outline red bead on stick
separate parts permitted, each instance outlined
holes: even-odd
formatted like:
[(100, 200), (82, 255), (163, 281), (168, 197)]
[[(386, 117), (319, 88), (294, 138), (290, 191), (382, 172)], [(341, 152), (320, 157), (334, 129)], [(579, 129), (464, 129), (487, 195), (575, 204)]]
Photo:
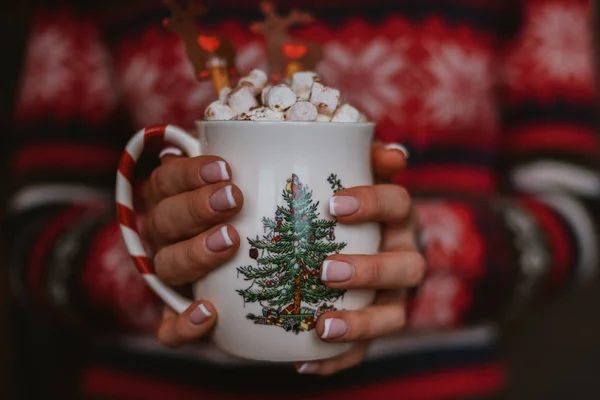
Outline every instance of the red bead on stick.
[(213, 53), (220, 47), (221, 43), (220, 39), (216, 36), (213, 36), (199, 35), (197, 39), (197, 41), (201, 48), (210, 53)]
[(305, 44), (291, 43), (286, 43), (282, 46), (282, 50), (284, 54), (288, 59), (295, 60), (299, 59), (305, 56), (309, 48)]

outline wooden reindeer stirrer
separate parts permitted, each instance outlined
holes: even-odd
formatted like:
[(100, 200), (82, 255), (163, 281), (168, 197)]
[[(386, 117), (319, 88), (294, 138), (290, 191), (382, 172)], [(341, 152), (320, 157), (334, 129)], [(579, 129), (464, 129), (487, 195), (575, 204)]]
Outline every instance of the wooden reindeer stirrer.
[(172, 16), (163, 21), (164, 26), (179, 34), (184, 44), (189, 59), (194, 69), (196, 79), (200, 81), (211, 78), (217, 97), (223, 88), (231, 86), (230, 79), (230, 74), (235, 74), (235, 50), (230, 41), (219, 35), (212, 35), (198, 31), (195, 21), (196, 17), (207, 13), (208, 9), (197, 0), (189, 0), (187, 7), (182, 7), (178, 0), (162, 0), (171, 10)]
[(275, 6), (273, 1), (261, 1), (260, 6), (261, 11), (265, 16), (264, 22), (254, 23), (251, 27), (252, 31), (265, 35), (267, 42), (267, 52), (269, 64), (269, 68), (272, 80), (276, 81), (280, 80), (282, 75), (287, 78), (291, 78), (295, 72), (306, 70), (314, 70), (317, 64), (322, 57), (322, 49), (318, 44), (306, 41), (295, 39), (289, 36), (288, 31), (293, 26), (306, 24), (315, 21), (310, 14), (294, 10), (286, 17), (280, 16), (276, 11)]

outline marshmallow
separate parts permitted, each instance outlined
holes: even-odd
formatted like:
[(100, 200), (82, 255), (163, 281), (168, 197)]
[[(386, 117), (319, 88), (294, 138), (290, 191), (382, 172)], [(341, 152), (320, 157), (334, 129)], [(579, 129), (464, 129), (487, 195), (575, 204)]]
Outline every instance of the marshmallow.
[[(220, 86), (219, 100), (209, 105), (205, 112), (205, 120), (269, 121), (334, 122), (345, 122), (349, 123), (368, 122), (367, 116), (350, 105), (340, 103), (340, 91), (334, 88), (325, 86), (321, 81), (317, 73), (312, 71), (295, 72), (274, 86), (269, 83), (267, 74), (259, 69), (254, 69), (248, 75), (241, 78), (236, 88)], [(214, 59), (217, 64), (220, 60)]]
[(297, 95), (299, 100), (306, 101), (310, 98), (311, 90), (313, 83), (320, 81), (318, 75), (314, 72), (309, 71), (307, 72), (298, 72), (293, 75), (292, 84), (291, 86)]
[(228, 97), (228, 104), (235, 113), (239, 114), (247, 112), (251, 109), (257, 107), (258, 103), (251, 89), (247, 86), (239, 87), (231, 92)]
[(249, 86), (255, 96), (258, 95), (267, 83), (268, 82), (268, 78), (267, 74), (263, 71), (259, 69), (254, 69), (246, 76), (240, 79), (238, 86), (240, 87), (245, 86)]
[(266, 96), (267, 94), (273, 86), (271, 84), (267, 84), (262, 90), (261, 97), (261, 104), (265, 105), (266, 103)]
[(316, 121), (318, 114), (316, 107), (312, 103), (305, 101), (301, 101), (296, 103), (290, 108), (288, 110), (285, 115), (285, 119), (289, 121)]
[(267, 107), (260, 107), (252, 110), (246, 113), (242, 113), (235, 119), (246, 121), (279, 121), (284, 120), (284, 113), (279, 111), (274, 111)]
[(287, 86), (282, 84), (274, 87), (270, 89), (266, 95), (266, 101), (264, 105), (269, 107), (275, 111), (284, 111), (291, 107), (295, 102), (296, 104), (297, 97), (295, 93), (292, 89)]
[(227, 105), (223, 104), (219, 101), (215, 101), (206, 108), (204, 118), (206, 120), (230, 120), (236, 116), (236, 113)]
[(310, 102), (314, 104), (320, 114), (328, 114), (330, 115), (334, 113), (337, 107), (340, 98), (340, 94), (339, 90), (324, 86), (324, 85), (319, 82), (314, 82), (311, 89)]
[(355, 123), (359, 122), (361, 117), (360, 113), (357, 109), (347, 104), (339, 106), (333, 117), (331, 122), (348, 122)]
[(231, 94), (232, 90), (230, 87), (224, 87), (220, 92), (219, 97), (219, 101), (223, 104), (227, 104), (227, 99), (230, 94)]

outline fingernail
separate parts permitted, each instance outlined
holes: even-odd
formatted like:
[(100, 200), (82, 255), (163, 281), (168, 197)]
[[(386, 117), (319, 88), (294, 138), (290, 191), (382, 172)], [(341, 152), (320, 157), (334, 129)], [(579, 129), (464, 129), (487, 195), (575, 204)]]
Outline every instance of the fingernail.
[(168, 147), (164, 149), (159, 153), (159, 158), (161, 158), (167, 155), (179, 156), (183, 155), (183, 151), (176, 147)]
[(222, 181), (226, 181), (230, 179), (230, 177), (226, 167), (226, 163), (223, 161), (216, 161), (206, 165), (201, 169), (200, 174), (201, 178), (206, 182), (210, 183), (214, 183)]
[(233, 243), (228, 233), (228, 230), (226, 226), (223, 226), (216, 232), (211, 235), (206, 241), (206, 245), (209, 250), (213, 252), (219, 252), (231, 247)]
[(359, 209), (360, 205), (358, 200), (356, 198), (348, 196), (336, 196), (331, 198), (329, 203), (330, 213), (333, 216), (349, 216), (356, 213)]
[(331, 318), (325, 320), (324, 324), (325, 326), (324, 331), (321, 337), (323, 339), (333, 339), (338, 338), (346, 334), (348, 328), (346, 322), (341, 319), (337, 319)]
[(232, 209), (236, 207), (237, 205), (232, 193), (232, 186), (226, 186), (213, 194), (209, 201), (211, 208), (216, 211), (224, 211)]
[(329, 282), (343, 282), (347, 281), (353, 277), (354, 273), (354, 266), (348, 263), (339, 261), (329, 260), (323, 261), (321, 276), (321, 280)]
[(402, 152), (405, 156), (406, 159), (408, 159), (410, 154), (406, 148), (406, 147), (400, 144), (395, 143), (391, 143), (384, 146), (384, 149), (389, 150), (396, 150)]
[(201, 304), (190, 314), (189, 318), (190, 322), (194, 325), (199, 325), (203, 323), (207, 320), (212, 316), (212, 313), (202, 304)]
[(319, 368), (319, 364), (317, 363), (311, 362), (307, 362), (303, 364), (298, 368), (297, 372), (301, 374), (311, 374), (317, 372)]

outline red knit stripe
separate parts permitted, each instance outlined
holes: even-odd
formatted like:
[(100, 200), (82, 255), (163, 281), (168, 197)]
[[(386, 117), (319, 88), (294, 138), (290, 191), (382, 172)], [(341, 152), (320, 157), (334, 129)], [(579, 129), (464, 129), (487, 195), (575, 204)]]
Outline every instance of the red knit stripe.
[(136, 219), (134, 211), (127, 207), (121, 204), (117, 203), (117, 212), (119, 223), (137, 232), (137, 228)]
[(438, 191), (445, 190), (452, 192), (458, 192), (460, 191), (482, 193), (490, 193), (494, 191), (496, 186), (496, 180), (493, 173), (489, 170), (477, 169), (470, 167), (466, 167), (442, 164), (415, 168), (399, 175), (393, 181), (414, 190), (434, 190)]
[(141, 274), (153, 274), (153, 271), (151, 262), (148, 257), (140, 256), (133, 256), (131, 257), (138, 270)]
[(164, 125), (160, 125), (158, 126), (154, 126), (146, 128), (144, 132), (144, 146), (149, 143), (153, 143), (157, 140), (164, 140), (166, 126)]
[[(364, 400), (365, 398), (414, 400), (421, 399), (445, 399), (492, 394), (500, 390), (505, 382), (504, 372), (499, 364), (494, 363), (473, 367), (451, 370), (385, 382), (370, 386), (329, 392), (324, 394), (310, 394), (312, 400)], [(237, 394), (225, 395), (209, 391), (201, 387), (186, 386), (138, 374), (110, 370), (100, 367), (92, 367), (84, 373), (82, 386), (85, 396), (110, 397), (126, 399), (162, 400), (166, 398), (175, 398), (179, 400), (236, 400), (241, 397)], [(243, 395), (245, 400), (306, 399), (305, 395), (292, 396), (265, 393), (258, 395)]]
[(121, 174), (128, 180), (131, 182), (132, 175), (136, 161), (133, 158), (128, 151), (124, 150), (121, 156), (118, 169)]
[(537, 152), (545, 150), (552, 150), (578, 153), (584, 155), (595, 156), (598, 151), (598, 142), (596, 138), (595, 133), (589, 130), (569, 125), (562, 125), (548, 124), (546, 125), (527, 126), (511, 130), (508, 134), (510, 138), (504, 149), (510, 153), (531, 152)]
[(56, 143), (44, 143), (20, 149), (14, 157), (11, 164), (12, 172), (18, 175), (41, 170), (67, 168), (70, 170), (78, 170), (90, 172), (96, 170), (105, 171), (114, 171), (118, 161), (118, 150), (91, 145)]
[(550, 250), (553, 254), (553, 258), (554, 262), (551, 266), (551, 270), (548, 279), (549, 288), (555, 288), (563, 282), (567, 274), (570, 260), (572, 260), (572, 254), (570, 254), (568, 244), (569, 240), (563, 225), (555, 213), (547, 206), (531, 198), (524, 198), (520, 199), (522, 204), (536, 216), (536, 219), (541, 226), (541, 231), (546, 233), (549, 243)]

